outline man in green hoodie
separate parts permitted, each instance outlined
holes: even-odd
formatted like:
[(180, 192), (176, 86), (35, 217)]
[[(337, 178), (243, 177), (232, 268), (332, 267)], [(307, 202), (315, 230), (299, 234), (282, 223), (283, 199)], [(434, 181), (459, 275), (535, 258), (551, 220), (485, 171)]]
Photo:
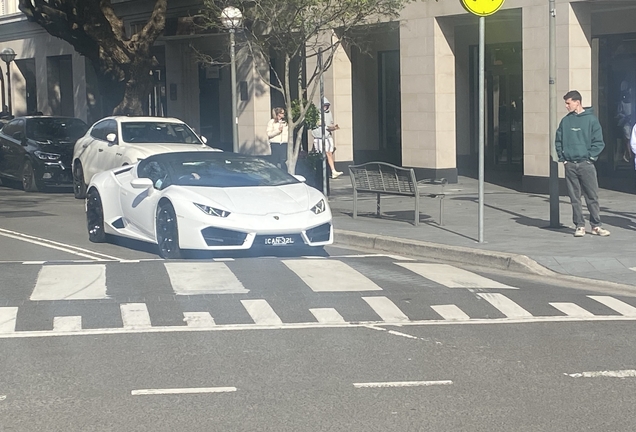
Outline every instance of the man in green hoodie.
[(573, 210), (573, 221), (576, 227), (574, 237), (581, 237), (586, 234), (585, 223), (582, 210), (581, 195), (585, 197), (587, 207), (590, 214), (591, 233), (600, 236), (609, 236), (610, 232), (602, 227), (599, 210), (597, 173), (594, 164), (605, 145), (603, 139), (601, 126), (591, 107), (583, 108), (582, 103), (582, 95), (577, 91), (570, 91), (563, 97), (568, 113), (562, 120), (557, 130), (555, 144), (559, 162), (564, 162), (566, 183)]

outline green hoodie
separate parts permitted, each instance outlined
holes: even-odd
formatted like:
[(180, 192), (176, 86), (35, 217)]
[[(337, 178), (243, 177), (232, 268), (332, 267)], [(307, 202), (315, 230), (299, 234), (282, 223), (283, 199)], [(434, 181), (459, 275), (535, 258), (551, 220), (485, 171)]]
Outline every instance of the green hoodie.
[(604, 148), (603, 136), (601, 126), (598, 120), (594, 115), (594, 111), (592, 107), (587, 107), (579, 114), (571, 112), (563, 118), (557, 130), (555, 144), (559, 162), (569, 161), (570, 162), (577, 162), (586, 160), (595, 161)]

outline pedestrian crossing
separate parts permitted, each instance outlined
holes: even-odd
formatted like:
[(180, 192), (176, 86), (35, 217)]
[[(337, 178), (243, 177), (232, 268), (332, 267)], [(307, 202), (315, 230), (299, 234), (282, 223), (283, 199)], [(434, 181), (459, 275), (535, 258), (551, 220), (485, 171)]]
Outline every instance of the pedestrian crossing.
[[(378, 261), (370, 257), (371, 262), (360, 259), (303, 259), (181, 262), (60, 264), (23, 265), (10, 269), (11, 278), (0, 278), (0, 338), (25, 336), (166, 331), (199, 331), (203, 330), (342, 326), (457, 324), (465, 323), (605, 320), (636, 319), (636, 300), (623, 300), (612, 296), (576, 294), (573, 302), (571, 292), (563, 291), (567, 298), (560, 298), (552, 291), (541, 307), (536, 297), (524, 298), (520, 289), (450, 265), (410, 262)], [(46, 315), (34, 319), (39, 312)]]
[(525, 322), (552, 321), (636, 320), (633, 306), (611, 296), (586, 296), (608, 307), (616, 314), (610, 315), (596, 315), (574, 303), (562, 302), (548, 303), (555, 309), (555, 314), (548, 316), (534, 316), (503, 294), (495, 293), (480, 293), (480, 297), (503, 314), (505, 318), (489, 318), (472, 317), (456, 305), (451, 304), (427, 306), (438, 314), (438, 318), (429, 320), (413, 320), (386, 296), (363, 296), (362, 300), (369, 306), (368, 321), (347, 321), (339, 312), (337, 308), (309, 308), (315, 320), (307, 322), (284, 322), (266, 299), (243, 299), (239, 301), (251, 319), (247, 322), (236, 324), (217, 322), (209, 311), (182, 311), (182, 320), (170, 326), (154, 325), (147, 303), (120, 303), (121, 326), (113, 328), (90, 328), (83, 326), (83, 316), (53, 316), (51, 329), (35, 330), (20, 330), (17, 326), (19, 307), (0, 307), (0, 339), (9, 337), (81, 334), (144, 332), (175, 330), (216, 330), (241, 328), (246, 329), (279, 329), (290, 328), (392, 325), (398, 326), (435, 324), (500, 322), (521, 323)]

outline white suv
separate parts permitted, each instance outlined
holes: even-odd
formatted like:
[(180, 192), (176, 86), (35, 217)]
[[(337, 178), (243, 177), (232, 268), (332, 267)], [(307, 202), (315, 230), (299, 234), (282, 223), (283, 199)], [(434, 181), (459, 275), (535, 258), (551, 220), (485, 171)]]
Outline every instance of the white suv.
[(154, 154), (184, 151), (222, 151), (205, 145), (206, 139), (197, 135), (187, 124), (175, 118), (112, 116), (98, 121), (75, 143), (73, 157), (73, 185), (75, 198), (85, 198), (88, 185), (95, 174), (116, 167), (132, 164)]

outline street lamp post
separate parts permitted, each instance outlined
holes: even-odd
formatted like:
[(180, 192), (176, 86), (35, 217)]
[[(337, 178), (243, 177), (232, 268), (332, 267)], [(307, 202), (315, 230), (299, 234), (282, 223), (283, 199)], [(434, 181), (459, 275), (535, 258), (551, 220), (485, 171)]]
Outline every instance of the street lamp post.
[(6, 63), (7, 71), (6, 76), (7, 74), (8, 102), (8, 111), (10, 116), (12, 116), (12, 105), (11, 84), (10, 63), (15, 59), (16, 55), (15, 51), (11, 48), (4, 48), (0, 53), (0, 58)]
[(220, 18), (223, 25), (229, 31), (230, 37), (231, 78), (232, 96), (233, 137), (233, 152), (238, 153), (239, 151), (237, 100), (237, 80), (235, 44), (235, 32), (241, 27), (243, 17), (241, 11), (237, 8), (230, 6), (223, 9)]

